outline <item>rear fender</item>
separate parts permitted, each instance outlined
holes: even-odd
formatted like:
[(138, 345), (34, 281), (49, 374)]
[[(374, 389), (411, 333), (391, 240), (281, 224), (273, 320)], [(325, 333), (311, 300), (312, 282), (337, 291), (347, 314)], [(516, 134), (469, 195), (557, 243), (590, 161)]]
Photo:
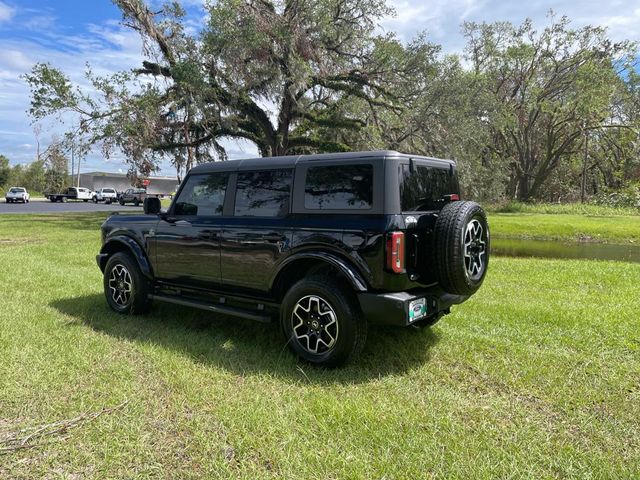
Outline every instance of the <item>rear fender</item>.
[(366, 292), (368, 288), (365, 280), (358, 270), (348, 262), (336, 255), (326, 252), (301, 252), (287, 257), (279, 266), (270, 280), (270, 289), (272, 290), (277, 284), (279, 278), (287, 268), (297, 261), (310, 260), (323, 262), (335, 268), (341, 272), (355, 291), (360, 292)]

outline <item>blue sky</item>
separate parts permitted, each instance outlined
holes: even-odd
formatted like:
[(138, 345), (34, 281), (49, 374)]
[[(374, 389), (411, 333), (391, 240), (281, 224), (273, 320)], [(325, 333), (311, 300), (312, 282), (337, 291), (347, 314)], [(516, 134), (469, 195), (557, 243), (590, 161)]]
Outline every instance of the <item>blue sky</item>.
[[(28, 71), (35, 62), (48, 62), (63, 69), (74, 81), (82, 83), (85, 66), (88, 61), (95, 72), (104, 74), (139, 66), (142, 59), (142, 46), (137, 34), (119, 25), (120, 15), (118, 9), (108, 0), (0, 0), (0, 153), (9, 157), (12, 164), (28, 163), (35, 158), (35, 140), (31, 120), (25, 112), (29, 105), (28, 90), (20, 75)], [(625, 39), (640, 40), (640, 0), (569, 0), (516, 2), (509, 0), (392, 0), (397, 16), (384, 20), (380, 28), (397, 32), (402, 39), (408, 40), (419, 31), (426, 31), (432, 41), (442, 44), (447, 52), (459, 52), (464, 44), (459, 25), (465, 20), (482, 21), (508, 20), (518, 24), (528, 16), (541, 26), (547, 13), (551, 8), (559, 15), (568, 15), (576, 26), (587, 24), (606, 26), (612, 39), (617, 40)], [(123, 159), (116, 154), (107, 161), (96, 151), (85, 160), (82, 170), (127, 171)], [(65, 127), (56, 120), (43, 123), (40, 137), (41, 147), (46, 147), (53, 136), (64, 131)], [(183, 5), (188, 9), (190, 22), (196, 27), (203, 17), (203, 0), (182, 0)], [(238, 157), (256, 154), (253, 145), (228, 141), (227, 146), (231, 156)], [(172, 174), (171, 169), (164, 169), (163, 174)]]

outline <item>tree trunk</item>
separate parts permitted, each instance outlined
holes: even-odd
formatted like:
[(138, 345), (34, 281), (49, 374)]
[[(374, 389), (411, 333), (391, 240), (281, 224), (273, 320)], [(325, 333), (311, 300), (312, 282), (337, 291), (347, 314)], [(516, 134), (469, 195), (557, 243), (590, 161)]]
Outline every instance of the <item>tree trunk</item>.
[(585, 130), (584, 141), (584, 150), (582, 171), (581, 186), (581, 203), (585, 204), (586, 198), (587, 173), (588, 165), (588, 137)]
[(519, 174), (518, 182), (517, 199), (522, 202), (528, 202), (530, 199), (530, 187), (529, 176), (525, 173)]

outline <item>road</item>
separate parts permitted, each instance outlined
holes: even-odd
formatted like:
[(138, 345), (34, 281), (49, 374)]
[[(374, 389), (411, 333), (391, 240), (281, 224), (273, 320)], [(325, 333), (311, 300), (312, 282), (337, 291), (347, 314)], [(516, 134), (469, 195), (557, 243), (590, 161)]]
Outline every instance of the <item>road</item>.
[(110, 212), (114, 211), (129, 212), (142, 212), (142, 207), (137, 207), (130, 205), (121, 206), (117, 203), (113, 203), (109, 205), (102, 203), (94, 204), (93, 202), (71, 201), (63, 203), (54, 203), (43, 200), (33, 200), (27, 204), (15, 203), (17, 204), (6, 204), (3, 199), (0, 204), (0, 214), (54, 213), (79, 212)]

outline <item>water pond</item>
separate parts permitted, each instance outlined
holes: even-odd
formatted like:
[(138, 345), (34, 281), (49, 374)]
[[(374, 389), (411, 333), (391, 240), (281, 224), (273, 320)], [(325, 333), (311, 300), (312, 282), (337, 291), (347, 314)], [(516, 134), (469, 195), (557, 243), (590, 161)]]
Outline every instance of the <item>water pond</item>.
[(540, 240), (506, 239), (491, 238), (491, 253), (498, 256), (519, 257), (530, 257), (576, 259), (605, 260), (613, 260), (640, 263), (640, 245), (623, 245), (583, 242), (577, 242), (569, 243), (560, 241)]

